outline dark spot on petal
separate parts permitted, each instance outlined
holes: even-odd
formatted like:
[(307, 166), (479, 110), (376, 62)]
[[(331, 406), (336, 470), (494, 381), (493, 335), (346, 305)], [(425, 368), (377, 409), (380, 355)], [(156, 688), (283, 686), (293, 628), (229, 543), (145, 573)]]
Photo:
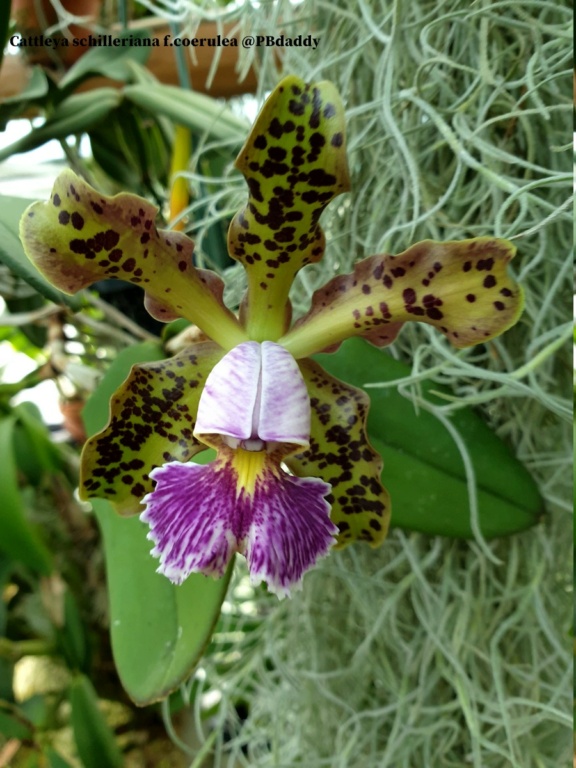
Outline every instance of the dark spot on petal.
[(414, 304), (416, 300), (416, 294), (413, 288), (408, 288), (403, 291), (403, 298), (405, 303), (409, 305)]
[(73, 227), (77, 230), (81, 230), (84, 225), (84, 218), (76, 211), (71, 214), (71, 220)]
[(483, 282), (483, 286), (486, 288), (491, 288), (495, 286), (497, 282), (495, 277), (493, 276), (495, 275), (489, 274), (491, 275), (487, 275)]

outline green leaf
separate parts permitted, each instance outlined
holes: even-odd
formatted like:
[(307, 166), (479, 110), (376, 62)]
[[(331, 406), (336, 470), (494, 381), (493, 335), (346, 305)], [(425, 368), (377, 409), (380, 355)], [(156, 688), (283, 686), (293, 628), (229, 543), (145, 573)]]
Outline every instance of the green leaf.
[(90, 681), (84, 676), (78, 676), (70, 685), (71, 721), (78, 753), (85, 768), (121, 768), (124, 764), (122, 754), (116, 743), (114, 735), (103, 716), (98, 706), (98, 697)]
[[(34, 292), (22, 297), (15, 295), (16, 291), (9, 296), (7, 296), (8, 290), (3, 297), (6, 305), (6, 309), (10, 314), (22, 312), (31, 312), (45, 305), (44, 297), (38, 293)], [(47, 328), (31, 322), (17, 327), (12, 327), (16, 332), (24, 336), (39, 349), (43, 349), (47, 341)]]
[(71, 764), (63, 758), (59, 754), (49, 747), (45, 751), (45, 755), (48, 761), (48, 768), (72, 768)]
[(149, 30), (141, 29), (119, 33), (118, 38), (133, 38), (130, 45), (114, 47), (101, 46), (90, 49), (72, 66), (61, 80), (59, 84), (61, 88), (73, 90), (82, 82), (90, 77), (98, 75), (120, 81), (129, 81), (133, 76), (133, 71), (127, 63), (134, 61), (142, 65), (146, 63), (152, 50), (151, 46), (141, 46), (132, 44), (136, 39), (143, 40), (150, 39), (151, 35)]
[[(368, 419), (368, 431), (371, 443), (384, 458), (383, 483), (389, 490), (392, 503), (392, 525), (429, 534), (465, 538), (473, 538), (465, 466), (459, 450), (449, 431), (433, 414), (421, 408), (417, 414), (410, 401), (400, 395), (394, 386), (381, 389), (367, 388), (371, 403)], [(477, 492), (479, 528), (486, 538), (512, 534), (536, 525), (543, 512), (543, 501), (534, 480), (526, 469), (478, 415), (471, 408), (462, 408), (451, 415), (451, 422), (466, 445), (475, 473)], [(316, 357), (323, 367), (338, 378), (358, 386), (374, 382), (390, 382), (410, 376), (410, 368), (360, 339), (349, 339), (335, 354)], [(420, 385), (423, 397), (433, 404), (446, 403), (431, 391), (450, 393), (448, 389), (432, 382), (423, 381)]]
[(3, 53), (7, 43), (11, 7), (11, 3), (9, 1), (1, 4), (0, 7), (0, 66), (3, 58)]
[(0, 487), (2, 491), (2, 503), (0, 509), (0, 526), (2, 533), (0, 537), (0, 550), (4, 551), (14, 559), (19, 560), (36, 572), (46, 575), (50, 573), (52, 566), (52, 560), (51, 555), (39, 536), (26, 519), (22, 497), (17, 482), (13, 440), (15, 417), (11, 415), (0, 420)]
[[(107, 501), (95, 500), (94, 509), (103, 534), (110, 604), (112, 648), (119, 675), (127, 692), (137, 704), (144, 705), (165, 697), (188, 677), (200, 658), (215, 626), (226, 591), (232, 566), (224, 578), (216, 581), (197, 574), (191, 576), (183, 585), (176, 587), (156, 572), (157, 563), (150, 554), (151, 544), (147, 539), (147, 527), (136, 518), (120, 518)], [(109, 398), (126, 377), (133, 363), (157, 360), (161, 353), (157, 345), (145, 343), (121, 351), (84, 409), (84, 415), (87, 431), (92, 435), (107, 423)]]
[(40, 729), (44, 730), (50, 727), (54, 713), (52, 707), (54, 706), (44, 694), (38, 693), (31, 696), (23, 701), (19, 707), (19, 711), (24, 718), (36, 729)]
[(164, 698), (189, 676), (199, 661), (208, 643), (220, 613), (220, 608), (226, 593), (232, 567), (222, 579), (216, 580), (194, 573), (180, 586), (175, 586), (164, 577), (156, 573), (157, 562), (150, 554), (151, 544), (147, 537), (148, 528), (136, 518), (120, 518), (107, 501), (94, 500), (94, 509), (103, 533), (110, 604), (112, 648), (119, 676), (128, 694), (139, 705), (145, 705)]
[[(17, 713), (13, 714), (0, 708), (0, 734), (7, 739), (17, 739), (23, 741), (33, 738), (33, 728), (22, 716)], [(0, 706), (5, 706), (3, 702), (0, 702)]]
[(36, 66), (32, 68), (29, 80), (25, 88), (18, 94), (3, 100), (0, 106), (0, 130), (5, 130), (8, 121), (21, 115), (33, 104), (43, 101), (49, 92), (49, 84), (47, 75), (41, 66)]
[(68, 666), (74, 670), (87, 671), (89, 653), (86, 632), (75, 600), (71, 592), (67, 589), (64, 596), (64, 626), (58, 630), (57, 638), (59, 646), (66, 660)]
[(141, 109), (127, 102), (123, 102), (120, 107), (112, 112), (105, 124), (92, 129), (89, 135), (94, 159), (111, 178), (115, 180), (124, 188), (140, 193), (144, 191), (150, 192), (153, 184), (167, 184), (170, 164), (170, 143), (161, 125), (165, 120), (153, 119)]
[(48, 472), (56, 473), (62, 469), (63, 459), (57, 446), (52, 442), (50, 434), (46, 426), (43, 422), (39, 411), (36, 405), (30, 402), (23, 402), (14, 407), (14, 412), (17, 417), (14, 434), (14, 449), (18, 470), (22, 472), (31, 485), (38, 486)]
[(204, 133), (217, 140), (227, 141), (236, 146), (240, 146), (244, 140), (248, 127), (247, 123), (219, 101), (199, 93), (167, 85), (150, 83), (125, 86), (123, 90), (124, 97), (152, 114), (165, 116), (174, 122), (188, 127), (194, 131)]
[(10, 268), (12, 272), (20, 277), (46, 298), (58, 304), (63, 304), (77, 309), (81, 303), (78, 298), (68, 296), (54, 287), (47, 281), (30, 261), (24, 252), (19, 236), (19, 222), (23, 212), (33, 201), (10, 196), (0, 195), (0, 261)]
[(14, 154), (31, 151), (52, 139), (63, 139), (71, 135), (85, 132), (102, 122), (109, 113), (120, 104), (122, 97), (122, 92), (109, 86), (89, 91), (85, 93), (73, 94), (60, 102), (43, 124), (12, 144), (0, 151), (0, 162)]

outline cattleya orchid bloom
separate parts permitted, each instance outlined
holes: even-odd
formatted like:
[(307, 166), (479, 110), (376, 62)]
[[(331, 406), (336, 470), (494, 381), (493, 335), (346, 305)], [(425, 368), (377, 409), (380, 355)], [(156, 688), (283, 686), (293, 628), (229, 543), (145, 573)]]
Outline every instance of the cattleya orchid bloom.
[[(58, 177), (49, 202), (33, 204), (23, 215), (20, 234), (29, 257), (52, 283), (70, 294), (105, 278), (123, 279), (143, 286), (148, 312), (165, 322), (182, 316), (198, 326), (210, 340), (195, 343), (171, 359), (136, 366), (112, 398), (109, 425), (86, 443), (82, 457), (81, 496), (107, 498), (124, 515), (137, 512), (142, 501), (160, 571), (177, 584), (193, 572), (222, 576), (235, 551), (246, 555), (251, 577), (282, 597), (301, 584), (302, 575), (334, 545), (339, 548), (358, 538), (376, 547), (386, 538), (391, 505), (380, 478), (383, 463), (366, 436), (367, 395), (327, 374), (309, 355), (335, 349), (347, 337), (360, 335), (379, 347), (392, 343), (404, 323), (413, 319), (433, 325), (460, 349), (492, 338), (515, 323), (522, 309), (522, 290), (505, 272), (515, 249), (509, 242), (489, 237), (453, 242), (422, 241), (398, 255), (375, 255), (358, 262), (351, 274), (335, 277), (314, 294), (310, 311), (292, 325), (288, 292), (298, 269), (321, 258), (326, 244), (318, 219), (326, 204), (349, 188), (345, 146), (343, 107), (332, 83), (308, 84), (292, 76), (283, 80), (266, 102), (236, 162), (249, 187), (248, 202), (232, 221), (229, 232), (229, 253), (247, 269), (248, 289), (238, 317), (223, 304), (221, 278), (193, 265), (193, 243), (182, 233), (155, 228), (156, 207), (131, 193), (105, 197), (67, 170)], [(192, 457), (209, 446), (216, 450), (216, 459), (205, 466), (191, 461)]]

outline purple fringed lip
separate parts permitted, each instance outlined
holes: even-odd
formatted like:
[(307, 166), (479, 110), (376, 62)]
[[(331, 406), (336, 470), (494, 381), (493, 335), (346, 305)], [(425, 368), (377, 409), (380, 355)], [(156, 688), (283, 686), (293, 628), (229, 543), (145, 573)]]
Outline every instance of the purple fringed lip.
[(156, 482), (155, 490), (144, 498), (146, 509), (140, 518), (150, 526), (148, 537), (155, 545), (151, 553), (160, 559), (158, 571), (179, 585), (194, 571), (213, 576), (222, 576), (234, 552), (245, 553), (253, 585), (265, 581), (269, 590), (281, 598), (300, 586), (304, 573), (326, 554), (335, 542), (337, 529), (330, 519), (330, 507), (324, 498), (330, 491), (330, 485), (316, 478), (297, 478), (284, 473), (266, 452), (237, 451), (224, 447), (216, 460), (208, 465), (172, 462), (154, 470), (151, 475)]

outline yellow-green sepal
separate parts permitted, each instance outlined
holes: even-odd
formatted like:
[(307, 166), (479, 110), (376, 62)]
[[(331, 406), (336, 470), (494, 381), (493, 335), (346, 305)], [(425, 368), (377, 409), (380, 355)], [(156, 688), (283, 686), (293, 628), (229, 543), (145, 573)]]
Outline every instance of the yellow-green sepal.
[(318, 222), (321, 212), (334, 197), (350, 189), (345, 148), (345, 130), (344, 111), (336, 88), (329, 82), (308, 84), (293, 75), (281, 81), (265, 103), (244, 146), (237, 157), (236, 166), (245, 177), (250, 190), (248, 203), (235, 217), (229, 229), (229, 254), (245, 266), (248, 276), (247, 304), (244, 309), (246, 326), (251, 339), (276, 341), (285, 331), (290, 319), (288, 293), (295, 274), (302, 266), (320, 260), (326, 241)]
[(418, 321), (433, 325), (456, 347), (462, 348), (487, 341), (502, 333), (516, 323), (523, 309), (523, 295), (521, 287), (507, 273), (507, 266), (517, 250), (509, 241), (487, 237), (447, 242), (423, 241), (412, 246), (398, 256), (385, 255), (373, 256), (358, 262), (351, 274), (335, 277), (314, 294), (311, 309), (279, 342), (298, 359), (320, 351), (336, 349), (341, 341), (352, 336), (361, 336), (380, 347), (392, 343), (405, 321)]
[(133, 366), (127, 378), (111, 398), (109, 422), (106, 427), (88, 440), (84, 447), (81, 462), (80, 494), (82, 498), (104, 498), (111, 502), (120, 514), (134, 514), (142, 511), (140, 503), (144, 495), (152, 491), (153, 483), (149, 476), (151, 469), (170, 461), (187, 461), (207, 447), (193, 436), (200, 396), (207, 376), (225, 352), (213, 342), (203, 342), (191, 346), (173, 358)]
[(363, 540), (375, 547), (385, 541), (390, 519), (390, 498), (381, 481), (382, 459), (369, 442), (366, 430), (366, 421), (370, 404), (368, 396), (361, 390), (335, 378), (313, 360), (302, 360), (299, 365), (308, 389), (311, 405), (311, 423), (310, 446), (306, 451), (284, 458), (292, 473), (300, 477), (318, 477), (333, 486), (327, 500), (331, 505), (331, 519), (339, 528), (336, 548), (340, 548), (356, 540)]
[(69, 170), (65, 170), (56, 179), (49, 202), (34, 203), (22, 214), (20, 235), (26, 253), (47, 280), (65, 293), (72, 294), (100, 280), (121, 279), (140, 286), (146, 291), (146, 307), (153, 316), (164, 322), (183, 316), (195, 324), (227, 350), (247, 339), (235, 316), (224, 306), (222, 299), (223, 283), (214, 273), (193, 267), (193, 242), (182, 233), (156, 229), (155, 222), (158, 209), (146, 200), (133, 194), (124, 193), (111, 197), (100, 194)]

